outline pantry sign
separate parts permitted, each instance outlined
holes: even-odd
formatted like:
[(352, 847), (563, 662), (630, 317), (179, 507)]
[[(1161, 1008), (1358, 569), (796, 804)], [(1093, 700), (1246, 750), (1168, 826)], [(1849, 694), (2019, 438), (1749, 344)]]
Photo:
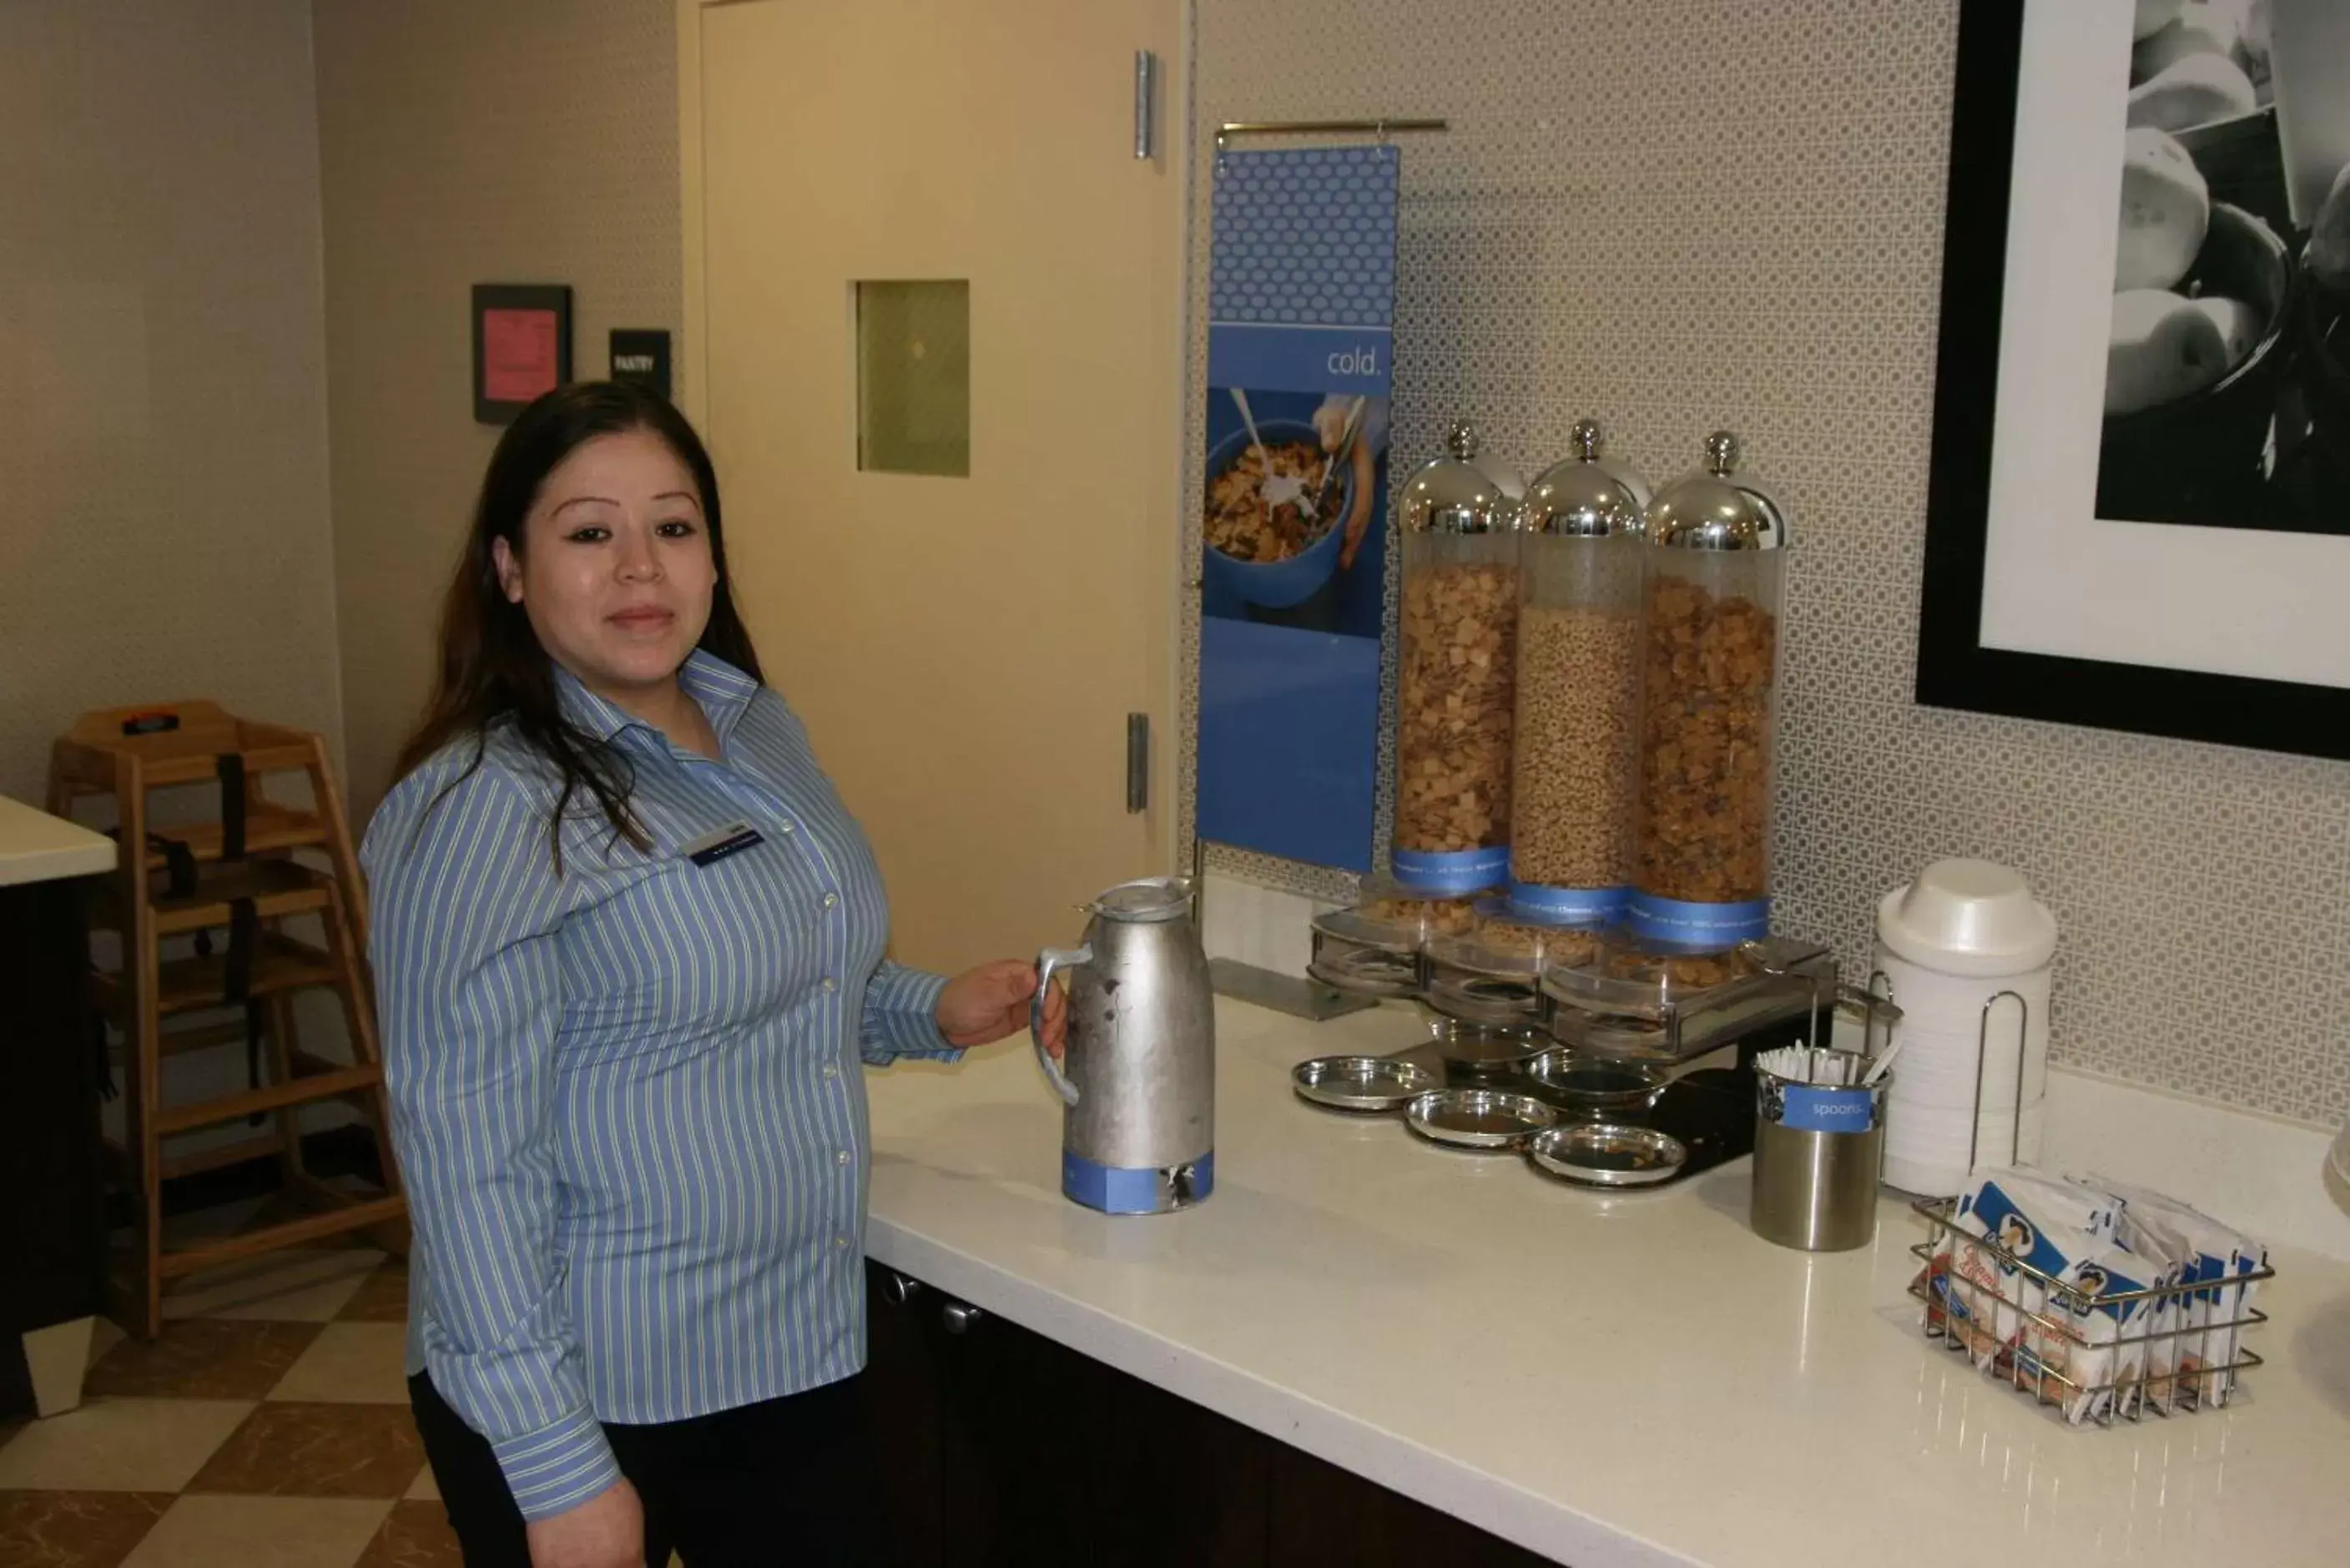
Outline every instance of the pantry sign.
[(1198, 832), (1210, 842), (1350, 871), (1369, 871), (1378, 830), (1374, 818), (1381, 638), (1386, 620), (1388, 412), (1391, 386), (1399, 151), (1390, 146), (1219, 153), (1214, 174), (1201, 573)]

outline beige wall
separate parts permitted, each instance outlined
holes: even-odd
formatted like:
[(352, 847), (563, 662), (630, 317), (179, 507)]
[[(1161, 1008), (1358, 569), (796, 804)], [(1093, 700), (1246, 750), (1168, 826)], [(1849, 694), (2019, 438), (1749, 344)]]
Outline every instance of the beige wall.
[(201, 6), (123, 0), (13, 0), (0, 6), (0, 794), (41, 800), (50, 740), (85, 709), (208, 695), (236, 711), (340, 735), (327, 462), (318, 168), (307, 0), (206, 0)]
[[(1574, 418), (1597, 412), (1652, 477), (1679, 472), (1705, 429), (1729, 422), (1794, 510), (1780, 851), (1783, 921), (1862, 959), (1872, 898), (1935, 854), (1984, 852), (2026, 869), (2063, 919), (2055, 1052), (2075, 1065), (2314, 1122), (2350, 1116), (2350, 766), (1915, 708), (1910, 702), (1955, 7), (1846, 0), (1466, 0), (1441, 15), (1420, 0), (1198, 0), (1197, 119), (1444, 114), (1454, 128), (1406, 151), (1397, 460), (1431, 452), (1441, 418), (1474, 412), (1496, 451), (1531, 468), (1559, 453)], [(424, 686), (432, 607), (494, 433), (470, 422), (466, 290), (473, 281), (567, 281), (577, 289), (578, 370), (601, 374), (608, 326), (678, 327), (680, 292), (673, 26), (668, 0), (317, 0), (315, 138), (302, 5), (258, 0), (134, 6), (124, 0), (13, 0), (0, 18), (0, 790), (37, 792), (47, 735), (82, 706), (201, 686), (251, 710), (334, 731), (338, 645), (350, 790), (364, 814)], [(317, 192), (325, 191), (326, 371), (318, 349)], [(320, 403), (332, 410), (332, 549), (327, 538)]]
[(426, 691), (433, 618), (495, 431), (472, 421), (469, 293), (474, 282), (567, 283), (574, 290), (575, 374), (604, 376), (610, 327), (679, 327), (681, 293), (674, 26), (669, 0), (316, 0), (317, 89), (325, 206), (333, 499), (349, 787), (361, 821), (388, 784), (392, 755)]
[[(2072, 1065), (2329, 1126), (2350, 1116), (2350, 765), (1918, 708), (1911, 703), (1956, 12), (1950, 0), (1199, 0), (1197, 120), (1449, 116), (1451, 133), (1404, 141), (1394, 453), (1401, 464), (1433, 456), (1443, 419), (1472, 413), (1494, 452), (1533, 469), (1562, 456), (1573, 420), (1596, 413), (1616, 432), (1614, 451), (1659, 480), (1694, 467), (1703, 433), (1725, 423), (1744, 436), (1751, 470), (1793, 508), (1777, 846), (1783, 927), (1833, 941), (1863, 975), (1874, 899), (1932, 857), (1979, 852), (2024, 869), (2062, 920), (2053, 1050)], [(1210, 181), (1197, 191), (1195, 275), (1204, 254)]]

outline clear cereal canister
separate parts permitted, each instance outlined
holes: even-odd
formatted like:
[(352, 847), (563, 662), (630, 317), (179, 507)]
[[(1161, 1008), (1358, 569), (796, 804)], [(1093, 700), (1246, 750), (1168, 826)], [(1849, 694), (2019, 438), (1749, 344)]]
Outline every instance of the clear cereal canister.
[(1740, 451), (1734, 435), (1719, 431), (1707, 440), (1705, 467), (1659, 491), (1648, 509), (1640, 641), (1641, 686), (1631, 928), (1646, 940), (1717, 950), (1768, 934), (1777, 662), (1787, 520), (1769, 496), (1734, 477)]
[(1448, 437), (1449, 454), (1424, 466), (1409, 480), (1400, 499), (1402, 574), (1392, 874), (1399, 883), (1427, 891), (1459, 892), (1499, 885), (1508, 875), (1514, 646), (1518, 600), (1516, 547), (1518, 505), (1476, 462), (1478, 438), (1470, 424), (1455, 421)]
[(1519, 547), (1520, 584), (1511, 833), (1511, 903), (1525, 918), (1549, 921), (1607, 921), (1622, 917), (1630, 894), (1631, 831), (1636, 774), (1644, 518), (1635, 492), (1600, 462), (1604, 437), (1598, 423), (1586, 419), (1573, 428), (1573, 454), (1539, 475), (1526, 498)]

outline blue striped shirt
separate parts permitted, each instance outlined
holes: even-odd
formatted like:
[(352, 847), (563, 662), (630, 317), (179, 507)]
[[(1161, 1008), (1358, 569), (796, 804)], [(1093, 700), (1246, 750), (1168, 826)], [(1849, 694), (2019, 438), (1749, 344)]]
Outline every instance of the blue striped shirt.
[[(583, 790), (562, 825), (563, 873), (556, 875), (547, 835), (556, 776), (503, 725), (492, 729), (483, 766), (468, 774), (470, 742), (442, 752), (397, 784), (370, 824), (363, 854), (374, 904), (371, 944), (397, 1152), (411, 1203), (414, 1238), (408, 1360), (492, 1446), (524, 1515), (541, 1518), (589, 1498), (619, 1477), (599, 1422), (668, 1422), (800, 1391), (855, 1374), (866, 1355), (862, 1255), (869, 1127), (860, 1062), (952, 1055), (933, 1019), (943, 980), (884, 961), (887, 909), (872, 849), (815, 761), (803, 725), (775, 693), (720, 659), (696, 652), (680, 676), (721, 739), (722, 760), (697, 757), (556, 670), (566, 713), (627, 759), (648, 852), (618, 838)], [(761, 841), (700, 865), (686, 851), (742, 823)]]

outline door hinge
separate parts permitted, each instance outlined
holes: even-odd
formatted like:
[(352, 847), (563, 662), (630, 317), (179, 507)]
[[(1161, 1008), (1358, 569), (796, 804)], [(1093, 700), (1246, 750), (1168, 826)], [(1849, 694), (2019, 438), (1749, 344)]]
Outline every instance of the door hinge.
[(1149, 161), (1155, 154), (1158, 62), (1154, 52), (1144, 49), (1136, 51), (1134, 61), (1134, 119), (1133, 157), (1139, 161)]
[(1149, 718), (1145, 712), (1129, 712), (1127, 721), (1126, 810), (1129, 815), (1144, 813), (1149, 804)]

